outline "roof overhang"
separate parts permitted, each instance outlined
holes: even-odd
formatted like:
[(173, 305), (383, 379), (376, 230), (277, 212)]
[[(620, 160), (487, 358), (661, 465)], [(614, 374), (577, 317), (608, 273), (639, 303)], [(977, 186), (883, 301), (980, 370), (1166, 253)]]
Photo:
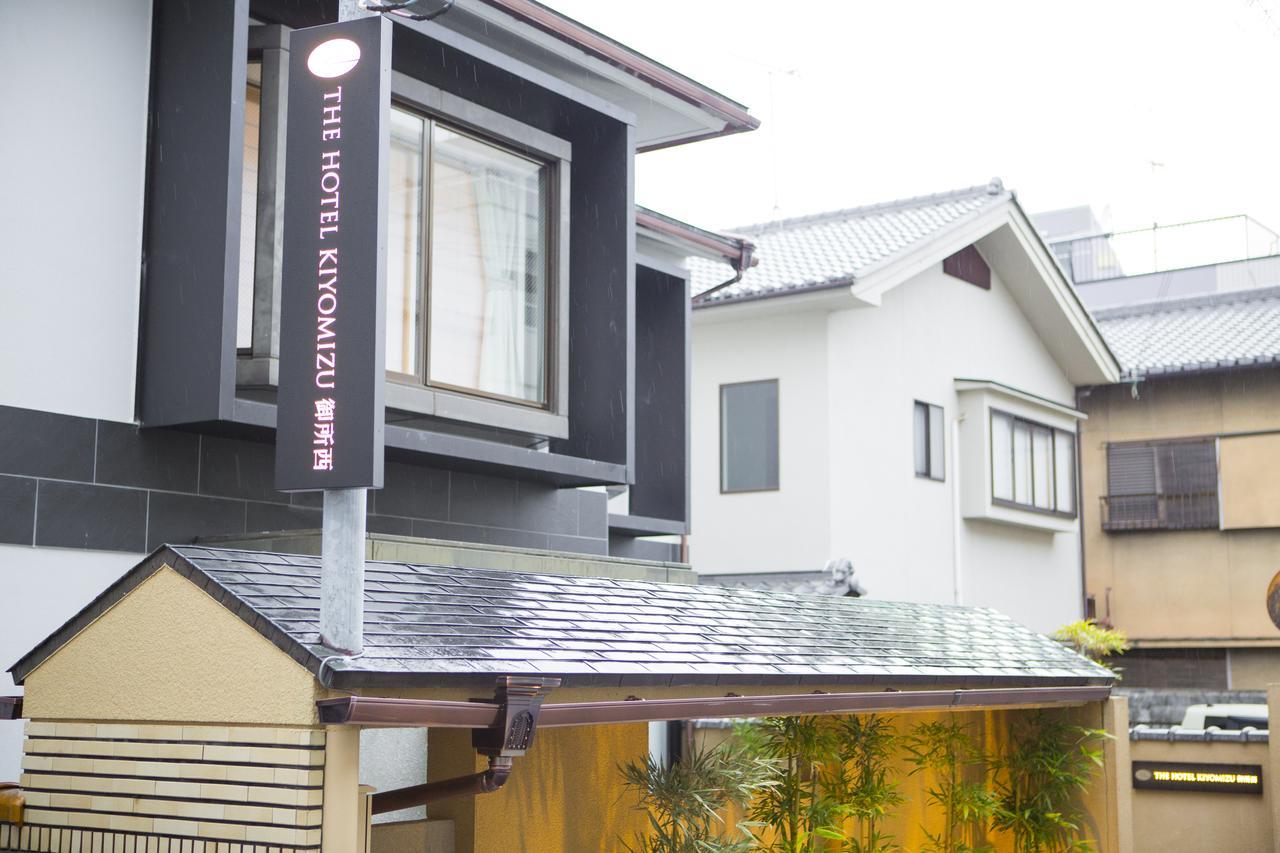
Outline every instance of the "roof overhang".
[(880, 306), (884, 295), (967, 246), (975, 245), (997, 274), (1050, 353), (1074, 386), (1113, 383), (1120, 377), (1120, 366), (1094, 321), (1012, 193), (1003, 201), (970, 218), (961, 219), (935, 233), (929, 240), (866, 269), (855, 278), (843, 278), (786, 291), (774, 291), (762, 295), (696, 305), (695, 322), (721, 322), (756, 313), (795, 310), (832, 310)]
[(760, 124), (741, 104), (533, 0), (459, 0), (446, 16), (418, 26), (425, 31), (442, 26), (596, 95), (636, 115), (636, 138), (638, 151), (652, 150), (707, 138), (753, 130)]
[[(539, 728), (695, 719), (746, 718), (805, 715), (1017, 708), (1075, 705), (1108, 699), (1111, 686), (1086, 686), (830, 693), (746, 696), (724, 696), (672, 699), (603, 701), (543, 704), (537, 722)], [(503, 710), (497, 702), (471, 702), (350, 696), (316, 702), (321, 724), (408, 727), (490, 728), (499, 722)]]
[(755, 264), (755, 245), (748, 239), (707, 230), (637, 205), (636, 212), (637, 236), (660, 246), (666, 254), (682, 259), (694, 257), (726, 263), (736, 272), (744, 270)]

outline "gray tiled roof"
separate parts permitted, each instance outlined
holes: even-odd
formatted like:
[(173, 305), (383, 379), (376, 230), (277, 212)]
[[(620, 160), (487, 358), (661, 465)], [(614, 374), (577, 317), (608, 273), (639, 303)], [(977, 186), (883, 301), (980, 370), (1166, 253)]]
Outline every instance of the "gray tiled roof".
[(1270, 363), (1280, 360), (1280, 286), (1099, 310), (1094, 315), (1100, 330), (1128, 376), (1155, 375)]
[(163, 563), (195, 582), (315, 673), (326, 658), (324, 680), (338, 686), (423, 686), (491, 681), (497, 675), (559, 675), (566, 685), (814, 683), (944, 684), (953, 686), (1107, 684), (1111, 673), (994, 611), (959, 607), (782, 594), (741, 589), (374, 562), (367, 563), (365, 593), (365, 653), (356, 659), (335, 658), (318, 642), (319, 558), (191, 547), (164, 547), (13, 668), (18, 681), (79, 628), (76, 619), (92, 619)]
[[(922, 244), (941, 231), (1013, 197), (996, 178), (989, 184), (955, 191), (727, 230), (753, 240), (759, 263), (745, 273), (742, 280), (707, 297), (705, 304), (759, 297), (852, 282)], [(692, 288), (695, 295), (728, 279), (727, 265), (691, 258)]]

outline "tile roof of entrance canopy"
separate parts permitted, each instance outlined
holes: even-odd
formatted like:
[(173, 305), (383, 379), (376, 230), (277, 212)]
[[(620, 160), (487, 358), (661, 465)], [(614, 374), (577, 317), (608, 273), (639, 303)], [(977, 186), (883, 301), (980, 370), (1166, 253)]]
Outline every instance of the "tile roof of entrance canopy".
[(365, 585), (365, 652), (360, 658), (336, 658), (318, 642), (319, 557), (164, 545), (10, 669), (18, 683), (68, 639), (165, 564), (187, 577), (312, 672), (326, 671), (323, 680), (335, 687), (403, 687), (492, 682), (499, 675), (560, 676), (566, 686), (705, 684), (875, 684), (986, 687), (1108, 685), (1112, 673), (994, 611), (962, 607), (781, 594), (741, 589), (376, 562), (367, 562)]
[[(962, 221), (970, 219), (1013, 197), (996, 178), (987, 185), (738, 228), (726, 229), (726, 233), (739, 234), (754, 241), (759, 264), (744, 273), (742, 280), (707, 297), (703, 304), (713, 304), (851, 283)], [(701, 259), (691, 259), (692, 291), (697, 294), (726, 280), (725, 265)]]
[(1095, 311), (1094, 316), (1099, 328), (1118, 359), (1126, 377), (1152, 376), (1280, 362), (1280, 286), (1250, 290), (1147, 303)]

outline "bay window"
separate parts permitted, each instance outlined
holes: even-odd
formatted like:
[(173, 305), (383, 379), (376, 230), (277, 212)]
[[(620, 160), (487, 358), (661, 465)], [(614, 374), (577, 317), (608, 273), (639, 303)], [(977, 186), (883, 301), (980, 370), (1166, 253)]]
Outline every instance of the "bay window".
[(992, 497), (995, 503), (1013, 507), (1074, 517), (1076, 509), (1075, 468), (1075, 437), (1073, 433), (992, 409), (991, 418)]

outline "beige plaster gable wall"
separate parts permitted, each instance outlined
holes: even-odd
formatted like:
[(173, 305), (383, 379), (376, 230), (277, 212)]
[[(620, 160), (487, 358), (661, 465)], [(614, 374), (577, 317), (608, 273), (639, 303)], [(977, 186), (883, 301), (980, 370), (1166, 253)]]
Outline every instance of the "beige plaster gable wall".
[(312, 674), (192, 583), (165, 565), (39, 665), (25, 680), (25, 715), (37, 719), (66, 719), (315, 725), (315, 702), (324, 693)]

